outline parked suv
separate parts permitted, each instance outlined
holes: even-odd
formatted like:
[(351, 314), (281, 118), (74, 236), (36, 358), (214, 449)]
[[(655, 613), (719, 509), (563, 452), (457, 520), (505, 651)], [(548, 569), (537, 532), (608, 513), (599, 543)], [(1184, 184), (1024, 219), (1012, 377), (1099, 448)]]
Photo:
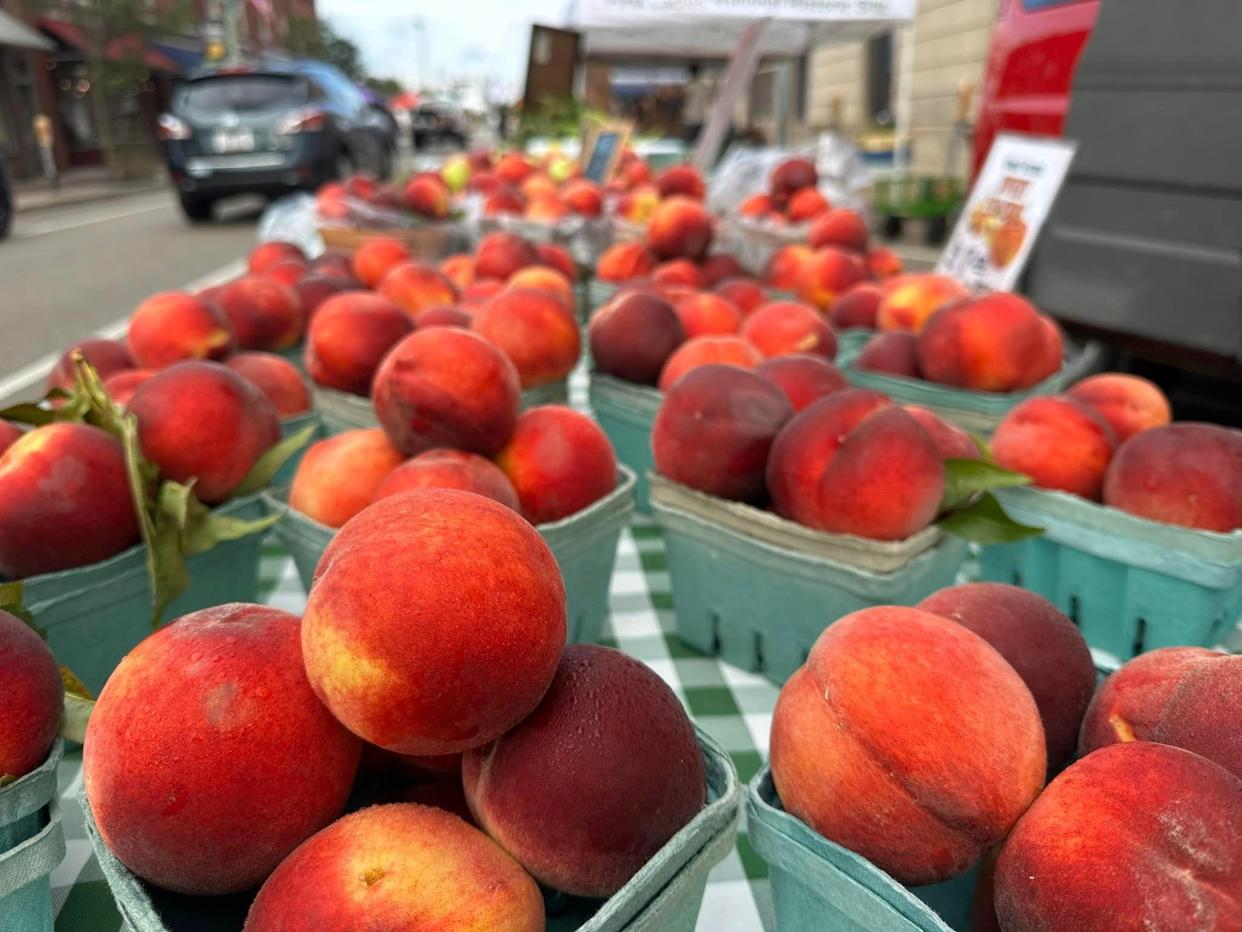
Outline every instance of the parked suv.
[(297, 189), (312, 189), (356, 170), (386, 179), (393, 168), (393, 141), (383, 124), (372, 117), (366, 99), (339, 70), (320, 61), (265, 59), (252, 65), (208, 69), (176, 84), (169, 112), (160, 117), (159, 128), (172, 180), (187, 218), (195, 223), (209, 219), (216, 199), (242, 193), (277, 196)]
[(412, 115), (412, 140), (415, 150), (421, 150), (436, 143), (452, 145), (457, 148), (465, 148), (467, 144), (467, 135), (464, 120), (460, 112), (450, 105), (429, 102), (420, 104)]

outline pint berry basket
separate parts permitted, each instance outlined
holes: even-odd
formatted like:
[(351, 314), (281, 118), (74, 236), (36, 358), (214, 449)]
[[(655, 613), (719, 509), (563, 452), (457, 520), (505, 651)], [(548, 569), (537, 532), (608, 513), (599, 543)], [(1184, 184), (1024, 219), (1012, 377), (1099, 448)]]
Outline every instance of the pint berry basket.
[(663, 393), (650, 386), (639, 385), (597, 372), (590, 374), (589, 398), (594, 417), (611, 441), (619, 460), (638, 476), (636, 494), (637, 509), (644, 514), (650, 513), (648, 475), (655, 466), (650, 442), (653, 424), (663, 399)]
[[(380, 424), (370, 398), (320, 386), (313, 388), (314, 405), (325, 434), (332, 435), (350, 430), (377, 428)], [(568, 379), (525, 390), (521, 395), (521, 410), (525, 410), (542, 405), (567, 404), (569, 399)]]
[(63, 751), (63, 744), (58, 738), (45, 762), (37, 769), (0, 789), (0, 932), (52, 932), (54, 920), (49, 877), (64, 856), (66, 850), (58, 800), (57, 770)]

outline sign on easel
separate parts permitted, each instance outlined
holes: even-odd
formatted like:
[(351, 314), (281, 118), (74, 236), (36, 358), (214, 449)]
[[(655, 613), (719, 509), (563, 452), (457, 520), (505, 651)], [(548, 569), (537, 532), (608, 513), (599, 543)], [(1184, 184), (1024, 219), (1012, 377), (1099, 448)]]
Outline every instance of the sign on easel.
[(1058, 139), (1002, 134), (997, 136), (937, 267), (937, 272), (955, 278), (975, 291), (1005, 291), (1014, 289), (1066, 176), (1076, 150), (1075, 142)]
[(584, 146), (580, 162), (583, 176), (602, 186), (611, 179), (630, 136), (631, 128), (628, 124), (620, 124), (599, 127), (591, 132)]

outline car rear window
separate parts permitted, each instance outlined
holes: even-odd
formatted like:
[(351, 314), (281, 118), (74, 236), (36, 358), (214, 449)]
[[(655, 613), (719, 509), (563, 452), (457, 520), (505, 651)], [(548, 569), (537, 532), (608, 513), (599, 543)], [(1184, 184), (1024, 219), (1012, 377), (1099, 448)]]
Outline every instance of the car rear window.
[(289, 109), (306, 103), (308, 99), (308, 86), (302, 78), (267, 75), (231, 75), (200, 79), (181, 85), (177, 95), (177, 102), (180, 107), (198, 111), (230, 111), (239, 112)]

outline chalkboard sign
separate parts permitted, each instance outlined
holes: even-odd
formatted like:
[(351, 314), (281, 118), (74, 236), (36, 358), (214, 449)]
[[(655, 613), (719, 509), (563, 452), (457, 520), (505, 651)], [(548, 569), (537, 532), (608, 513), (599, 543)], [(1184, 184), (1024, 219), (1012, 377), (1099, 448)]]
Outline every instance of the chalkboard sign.
[(606, 184), (612, 175), (629, 136), (630, 130), (628, 126), (606, 126), (594, 131), (584, 149), (581, 163), (583, 167), (583, 176), (599, 184)]

